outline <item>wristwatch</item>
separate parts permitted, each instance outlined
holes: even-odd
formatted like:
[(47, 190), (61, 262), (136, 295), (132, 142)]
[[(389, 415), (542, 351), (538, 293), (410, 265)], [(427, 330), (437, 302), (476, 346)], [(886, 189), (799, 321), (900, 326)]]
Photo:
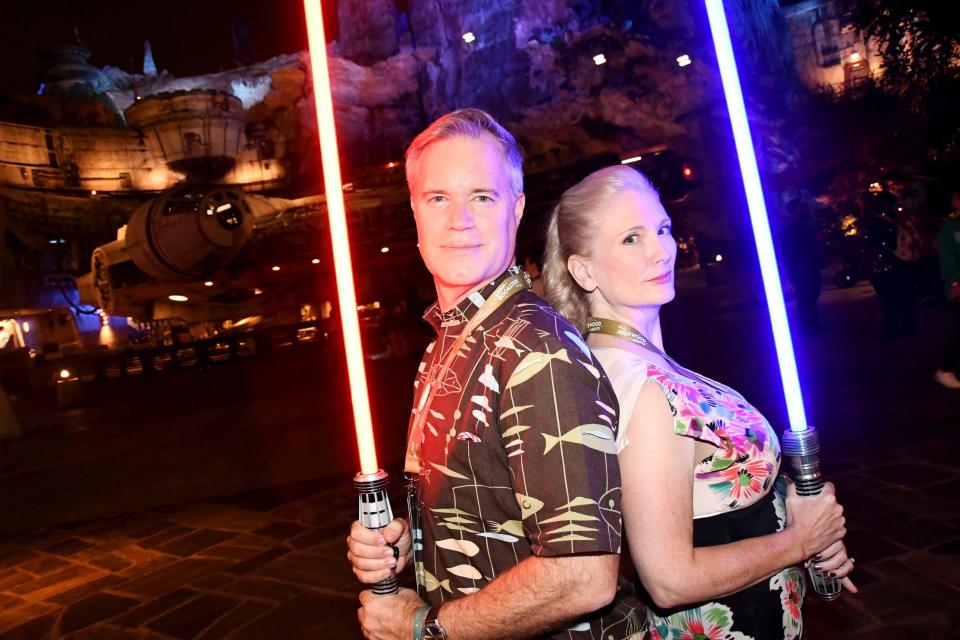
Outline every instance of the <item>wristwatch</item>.
[(423, 626), (423, 636), (424, 640), (448, 640), (448, 636), (446, 631), (438, 619), (440, 608), (439, 606), (434, 606), (430, 608)]

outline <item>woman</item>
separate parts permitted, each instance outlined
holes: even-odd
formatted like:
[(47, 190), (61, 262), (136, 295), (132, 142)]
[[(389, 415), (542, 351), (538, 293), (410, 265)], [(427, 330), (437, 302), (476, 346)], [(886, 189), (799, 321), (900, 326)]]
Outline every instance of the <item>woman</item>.
[(548, 230), (544, 279), (549, 302), (582, 330), (615, 387), (620, 406), (620, 453), (625, 531), (633, 564), (647, 594), (647, 630), (651, 639), (700, 637), (738, 640), (800, 637), (802, 627), (800, 608), (805, 587), (799, 565), (819, 552), (816, 564), (842, 578), (849, 591), (857, 591), (846, 576), (854, 567), (843, 546), (844, 520), (830, 484), (816, 497), (800, 498), (779, 479), (780, 450), (776, 435), (762, 415), (733, 390), (683, 368), (663, 353), (659, 316), (660, 307), (674, 298), (673, 271), (676, 248), (668, 217), (648, 180), (630, 167), (616, 166), (595, 172), (565, 193), (554, 211)]

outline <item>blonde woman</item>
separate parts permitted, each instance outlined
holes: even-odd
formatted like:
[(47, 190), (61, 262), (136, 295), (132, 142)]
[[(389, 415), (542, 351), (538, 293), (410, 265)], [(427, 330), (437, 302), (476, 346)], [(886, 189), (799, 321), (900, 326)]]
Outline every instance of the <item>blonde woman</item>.
[(736, 391), (680, 366), (663, 351), (659, 309), (674, 298), (674, 262), (677, 251), (670, 220), (649, 180), (632, 168), (618, 165), (597, 171), (566, 192), (554, 210), (548, 230), (544, 278), (548, 301), (582, 331), (613, 384), (621, 408), (618, 441), (623, 491), (624, 534), (647, 604), (647, 630), (650, 638), (792, 639), (802, 634), (803, 577), (800, 565), (811, 556), (823, 569), (843, 578), (848, 590), (857, 591), (847, 577), (854, 566), (842, 543), (845, 521), (830, 484), (817, 497), (799, 497), (780, 475), (780, 446), (770, 423)]

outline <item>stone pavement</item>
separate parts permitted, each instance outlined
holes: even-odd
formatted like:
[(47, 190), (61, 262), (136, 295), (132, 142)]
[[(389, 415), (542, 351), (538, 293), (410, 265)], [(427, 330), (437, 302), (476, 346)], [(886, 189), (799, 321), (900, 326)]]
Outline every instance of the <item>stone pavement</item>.
[[(101, 639), (218, 638), (359, 638), (355, 617), (357, 586), (345, 559), (344, 535), (355, 514), (355, 498), (348, 481), (327, 489), (318, 482), (128, 516), (103, 519), (73, 527), (53, 528), (21, 536), (0, 546), (0, 638), (33, 640), (42, 638)], [(856, 583), (863, 589), (859, 596), (844, 595), (838, 602), (824, 603), (808, 598), (806, 611), (807, 639), (893, 640), (960, 637), (960, 474), (952, 448), (931, 437), (902, 450), (862, 460), (840, 458), (831, 469), (850, 519), (848, 544), (857, 559)]]
[(283, 492), (266, 491), (128, 517), (107, 518), (75, 527), (50, 529), (23, 536), (0, 546), (0, 637), (30, 640), (41, 638), (101, 639), (168, 638), (359, 638), (355, 615), (358, 588), (346, 561), (344, 537), (357, 508), (351, 486), (346, 486), (325, 490), (318, 484), (286, 487)]

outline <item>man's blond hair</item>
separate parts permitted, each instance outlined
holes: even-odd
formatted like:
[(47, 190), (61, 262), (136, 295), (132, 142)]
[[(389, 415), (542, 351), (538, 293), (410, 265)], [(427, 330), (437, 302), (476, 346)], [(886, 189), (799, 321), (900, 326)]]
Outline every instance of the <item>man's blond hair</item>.
[(523, 160), (521, 151), (514, 137), (488, 113), (482, 110), (473, 108), (465, 108), (448, 113), (435, 121), (417, 136), (410, 144), (405, 154), (405, 169), (408, 186), (411, 190), (417, 176), (418, 160), (425, 148), (436, 142), (461, 136), (479, 140), (483, 135), (490, 135), (499, 142), (503, 149), (511, 189), (514, 197), (523, 193)]

